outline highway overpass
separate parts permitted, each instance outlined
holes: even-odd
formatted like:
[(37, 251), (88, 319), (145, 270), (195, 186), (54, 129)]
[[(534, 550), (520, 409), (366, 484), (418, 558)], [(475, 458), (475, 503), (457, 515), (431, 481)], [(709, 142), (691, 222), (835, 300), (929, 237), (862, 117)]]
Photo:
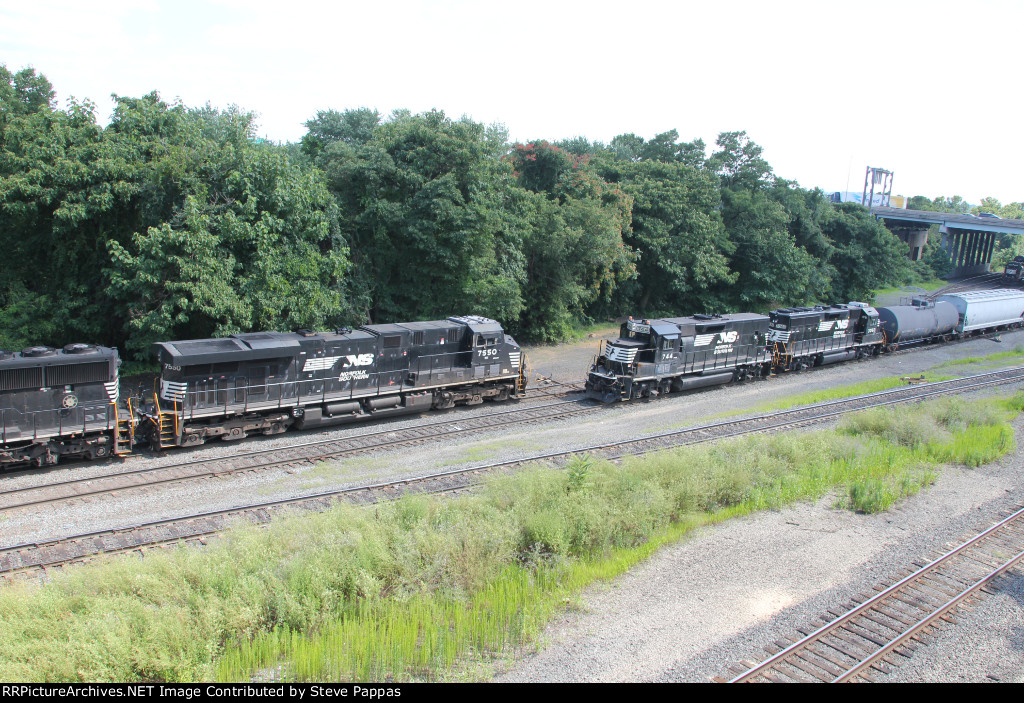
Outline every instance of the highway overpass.
[(980, 217), (950, 213), (882, 207), (871, 207), (871, 213), (884, 222), (885, 226), (909, 246), (909, 257), (914, 260), (921, 259), (929, 228), (937, 224), (942, 237), (941, 244), (951, 258), (954, 268), (952, 277), (961, 277), (989, 272), (996, 235), (1001, 234), (1024, 234), (1024, 220)]

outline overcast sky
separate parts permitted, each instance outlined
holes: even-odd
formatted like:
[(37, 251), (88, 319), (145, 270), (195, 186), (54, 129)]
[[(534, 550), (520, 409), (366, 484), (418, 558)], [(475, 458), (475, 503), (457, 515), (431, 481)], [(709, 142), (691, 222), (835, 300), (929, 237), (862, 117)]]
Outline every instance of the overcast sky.
[(136, 97), (157, 89), (165, 100), (179, 98), (187, 105), (239, 106), (259, 114), (260, 133), (275, 141), (298, 141), (317, 110), (371, 107), (385, 114), (400, 107), (419, 112), (433, 108), (486, 123), (503, 122), (514, 141), (582, 136), (603, 142), (629, 131), (646, 138), (675, 127), (684, 141), (702, 137), (710, 147), (720, 131), (746, 130), (779, 176), (826, 190), (862, 190), (866, 165), (894, 171), (894, 195), (961, 195), (973, 204), (990, 195), (1006, 202), (1024, 200), (1020, 127), (1024, 85), (1021, 56), (1024, 4), (1018, 0), (957, 2), (774, 2), (549, 1), (389, 0), (385, 2), (266, 2), (262, 0), (104, 0), (98, 4), (71, 0), (0, 0), (0, 61), (13, 71), (30, 65), (51, 79), (62, 106), (69, 96), (97, 102), (99, 120), (106, 125), (112, 108), (111, 93)]

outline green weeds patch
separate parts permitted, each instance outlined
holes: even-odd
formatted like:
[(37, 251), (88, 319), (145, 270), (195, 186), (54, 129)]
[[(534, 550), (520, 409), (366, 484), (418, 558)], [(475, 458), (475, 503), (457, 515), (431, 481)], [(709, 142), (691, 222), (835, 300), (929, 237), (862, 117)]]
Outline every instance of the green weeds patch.
[(1013, 349), (982, 356), (977, 356), (947, 361), (935, 367), (937, 369), (949, 367), (968, 365), (978, 365), (983, 367), (996, 366), (1006, 362), (1024, 360), (1024, 346), (1018, 345), (1013, 346)]
[(762, 509), (838, 494), (841, 507), (867, 512), (882, 510), (933, 481), (942, 462), (979, 465), (1015, 448), (1007, 420), (1024, 409), (1024, 395), (1009, 399), (971, 402), (954, 399), (905, 408), (864, 413), (844, 421), (838, 430), (756, 437), (659, 453), (616, 465), (582, 456), (563, 471), (540, 468), (493, 479), (478, 493), (457, 499), (417, 497), (368, 508), (340, 507), (325, 513), (281, 519), (266, 529), (240, 529), (204, 549), (181, 548), (135, 560), (122, 558), (57, 574), (49, 585), (21, 585), (0, 589), (0, 679), (44, 681), (455, 680), (484, 678), (522, 648), (531, 646), (544, 624), (592, 582), (621, 574), (665, 543), (680, 539), (695, 527)]

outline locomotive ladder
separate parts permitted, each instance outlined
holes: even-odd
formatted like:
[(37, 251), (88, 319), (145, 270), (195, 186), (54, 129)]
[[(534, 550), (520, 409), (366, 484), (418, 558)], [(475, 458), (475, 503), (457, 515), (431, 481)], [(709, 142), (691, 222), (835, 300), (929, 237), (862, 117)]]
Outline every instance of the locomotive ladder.
[(528, 356), (523, 351), (521, 362), (520, 360), (519, 373), (516, 382), (516, 394), (522, 394), (525, 390), (527, 385), (529, 374)]
[(789, 370), (789, 366), (792, 361), (792, 356), (788, 352), (787, 346), (774, 341), (772, 351), (772, 362), (775, 369)]
[(114, 440), (114, 454), (117, 456), (123, 456), (131, 453), (134, 442), (134, 412), (131, 397), (126, 402), (126, 412), (123, 417), (118, 411), (118, 406), (114, 403), (114, 410), (116, 421), (116, 430)]
[(171, 410), (165, 410), (159, 406), (159, 396), (154, 392), (154, 397), (158, 414), (158, 443), (160, 448), (176, 446), (179, 432), (178, 406), (177, 401), (173, 401)]

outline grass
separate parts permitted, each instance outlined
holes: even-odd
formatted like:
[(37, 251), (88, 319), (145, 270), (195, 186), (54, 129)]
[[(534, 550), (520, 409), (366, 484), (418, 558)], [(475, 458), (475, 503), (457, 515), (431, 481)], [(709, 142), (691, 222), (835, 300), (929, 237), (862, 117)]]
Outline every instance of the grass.
[(936, 369), (967, 365), (979, 365), (979, 367), (984, 368), (991, 366), (997, 366), (1004, 362), (1011, 361), (1016, 361), (1024, 358), (1024, 346), (1017, 344), (1010, 350), (982, 356), (967, 357), (948, 361), (934, 367)]
[(491, 480), (479, 493), (454, 499), (419, 496), (362, 509), (342, 506), (324, 513), (280, 519), (265, 529), (240, 529), (202, 550), (186, 548), (149, 554), (144, 560), (115, 559), (57, 574), (48, 585), (25, 584), (0, 589), (0, 679), (58, 681), (459, 680), (483, 678), (522, 648), (533, 646), (545, 622), (576, 599), (585, 585), (623, 573), (662, 545), (680, 539), (697, 526), (756, 511), (836, 494), (841, 507), (864, 512), (881, 511), (932, 482), (943, 463), (981, 464), (1014, 449), (1013, 433), (1006, 421), (1024, 409), (1024, 394), (1009, 399), (981, 401), (943, 400), (919, 406), (859, 414), (843, 422), (838, 430), (763, 436), (663, 452), (614, 464), (592, 459), (576, 459), (565, 472), (538, 468)]
[[(873, 379), (862, 382), (794, 395), (759, 404), (752, 409), (755, 412), (764, 412), (772, 410), (781, 410), (803, 405), (809, 405), (837, 400), (854, 396), (879, 392), (907, 385), (906, 381), (902, 380), (906, 376), (894, 376), (885, 378)], [(932, 372), (925, 372), (912, 377), (916, 378), (923, 376), (925, 382), (936, 382), (952, 379), (956, 376), (937, 375)]]
[[(893, 376), (833, 387), (824, 390), (784, 396), (775, 400), (765, 402), (748, 409), (729, 411), (712, 415), (712, 420), (744, 414), (768, 412), (774, 410), (783, 410), (804, 405), (810, 405), (832, 401), (859, 395), (879, 392), (907, 385), (907, 381), (902, 380), (906, 376)], [(918, 374), (914, 378), (924, 376), (925, 382), (936, 382), (957, 378), (950, 375), (938, 375), (931, 371)], [(684, 427), (693, 422), (673, 425), (663, 429), (674, 429)]]
[(947, 285), (947, 281), (937, 278), (929, 280), (916, 282), (909, 284), (874, 290), (873, 295), (875, 297), (886, 294), (909, 294), (914, 291), (907, 290), (908, 288), (923, 289), (926, 291), (932, 291)]

